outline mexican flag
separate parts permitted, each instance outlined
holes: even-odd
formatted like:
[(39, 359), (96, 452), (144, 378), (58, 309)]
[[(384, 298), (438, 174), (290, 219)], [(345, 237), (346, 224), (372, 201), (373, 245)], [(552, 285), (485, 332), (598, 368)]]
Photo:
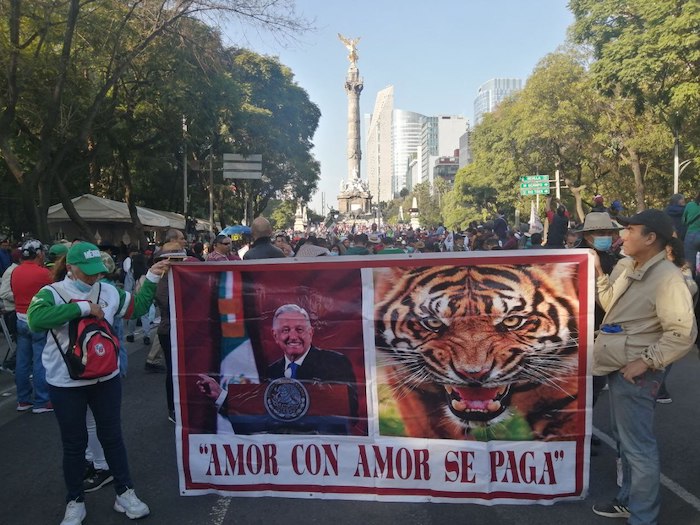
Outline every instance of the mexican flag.
[[(259, 383), (260, 380), (251, 343), (246, 331), (243, 307), (243, 285), (241, 273), (236, 271), (228, 271), (220, 273), (218, 303), (221, 327), (221, 349), (220, 382), (222, 389), (227, 389), (229, 384), (250, 383)], [(217, 425), (217, 433), (233, 433), (230, 422), (219, 414)]]

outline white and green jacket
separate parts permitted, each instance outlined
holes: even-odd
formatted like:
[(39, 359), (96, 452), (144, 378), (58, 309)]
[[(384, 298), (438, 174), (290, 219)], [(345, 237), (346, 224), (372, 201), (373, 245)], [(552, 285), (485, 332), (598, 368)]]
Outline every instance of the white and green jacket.
[[(117, 317), (128, 318), (139, 317), (147, 313), (151, 305), (160, 276), (149, 271), (143, 286), (137, 294), (131, 294), (104, 282), (96, 283), (88, 293), (81, 292), (75, 285), (73, 279), (67, 277), (62, 281), (43, 287), (33, 298), (27, 312), (28, 327), (33, 331), (53, 331), (64, 352), (69, 348), (68, 322), (72, 320), (90, 315), (90, 308), (88, 302), (66, 303), (63, 299), (85, 300), (99, 303), (103, 310), (105, 318), (111, 325)], [(68, 370), (52, 335), (48, 333), (42, 356), (42, 361), (46, 371), (46, 381), (51, 385), (59, 387), (75, 387), (89, 385), (108, 380), (119, 374), (119, 368), (112, 374), (103, 378), (87, 380), (74, 380), (70, 378)]]

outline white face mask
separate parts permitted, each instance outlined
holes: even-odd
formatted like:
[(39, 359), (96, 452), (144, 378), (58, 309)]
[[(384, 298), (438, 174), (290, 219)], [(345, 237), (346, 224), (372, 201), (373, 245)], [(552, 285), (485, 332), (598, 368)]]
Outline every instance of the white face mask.
[(92, 285), (90, 285), (84, 282), (79, 279), (76, 278), (73, 280), (74, 284), (79, 291), (83, 293), (87, 293), (91, 291), (92, 287)]

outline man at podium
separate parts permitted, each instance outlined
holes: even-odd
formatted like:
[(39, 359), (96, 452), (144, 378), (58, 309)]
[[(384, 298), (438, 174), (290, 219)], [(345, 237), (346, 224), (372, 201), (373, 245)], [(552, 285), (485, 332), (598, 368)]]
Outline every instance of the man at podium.
[(320, 349), (312, 345), (314, 331), (307, 311), (295, 304), (285, 304), (277, 309), (273, 317), (272, 330), (273, 339), (282, 352), (282, 356), (267, 368), (267, 376), (270, 382), (262, 385), (244, 384), (229, 385), (228, 391), (223, 390), (215, 379), (201, 374), (198, 383), (200, 391), (215, 402), (221, 414), (228, 417), (235, 432), (244, 434), (264, 432), (314, 434), (348, 434), (358, 415), (358, 399), (355, 375), (350, 361), (346, 356), (338, 352)]

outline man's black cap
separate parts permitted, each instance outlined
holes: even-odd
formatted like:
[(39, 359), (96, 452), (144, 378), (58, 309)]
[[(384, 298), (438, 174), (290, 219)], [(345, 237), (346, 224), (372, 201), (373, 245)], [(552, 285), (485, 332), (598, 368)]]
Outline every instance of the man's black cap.
[(648, 209), (627, 218), (619, 217), (616, 220), (623, 225), (644, 225), (648, 231), (653, 232), (667, 241), (673, 237), (674, 230), (674, 226), (670, 217), (662, 211), (654, 209)]

